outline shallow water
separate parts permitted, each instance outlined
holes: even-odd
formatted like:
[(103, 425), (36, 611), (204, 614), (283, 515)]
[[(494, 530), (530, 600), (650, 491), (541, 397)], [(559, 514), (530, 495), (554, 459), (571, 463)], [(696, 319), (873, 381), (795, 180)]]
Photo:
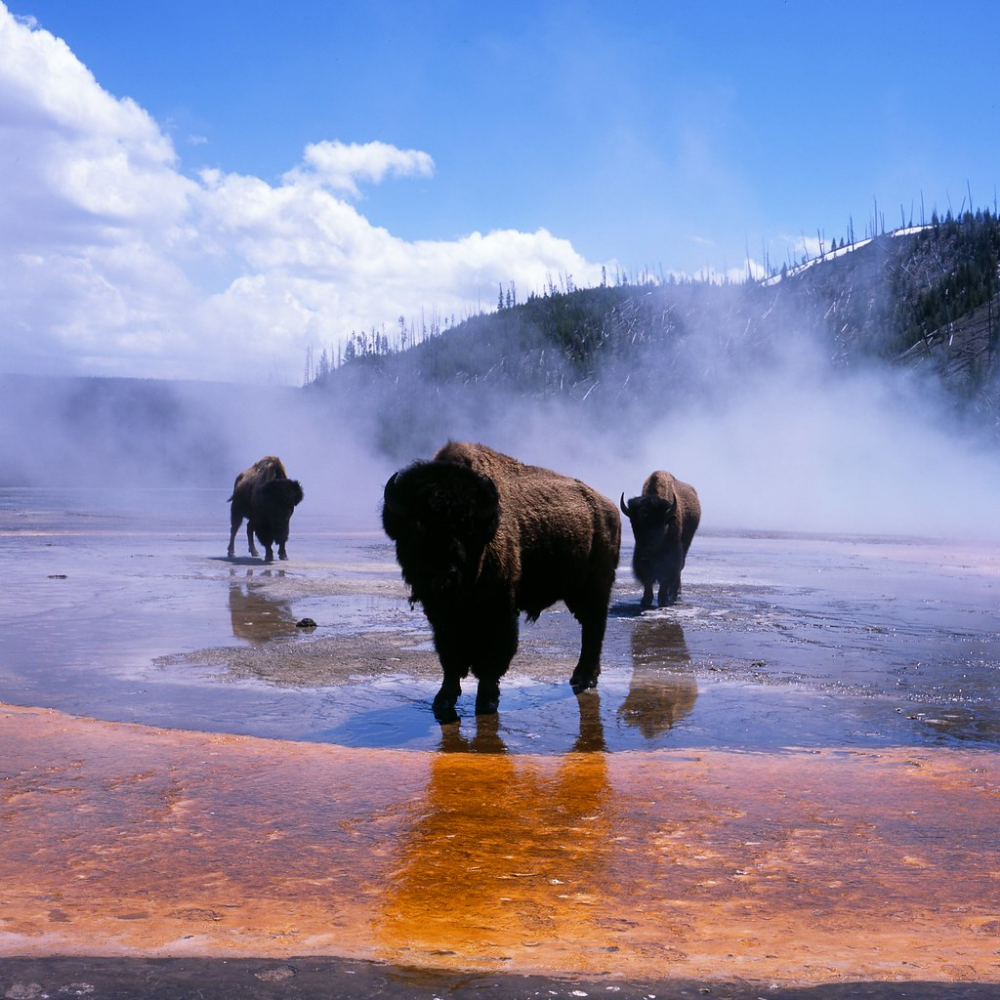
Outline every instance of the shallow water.
[[(503, 684), (498, 724), (480, 727), (473, 718), (471, 685), (459, 705), (461, 724), (441, 728), (429, 709), (440, 678), (423, 614), (409, 606), (390, 545), (379, 528), (375, 502), (370, 519), (358, 522), (302, 504), (292, 521), (288, 562), (268, 565), (246, 556), (242, 532), (234, 561), (226, 558), (228, 507), (224, 490), (133, 491), (0, 489), (0, 540), (5, 585), (0, 620), (0, 702), (46, 707), (105, 720), (374, 748), (477, 750), (547, 754), (582, 749), (706, 748), (773, 751), (788, 748), (923, 746), (1000, 747), (1000, 601), (1000, 545), (898, 538), (816, 537), (705, 530), (694, 540), (680, 606), (640, 614), (629, 549), (624, 549), (610, 616), (600, 689), (576, 699), (567, 686), (579, 646), (579, 627), (561, 604), (521, 631), (521, 650)], [(317, 622), (313, 630), (296, 627), (306, 617)]]
[[(900, 981), (971, 984), (1000, 982), (997, 950), (999, 757), (997, 610), (1000, 547), (893, 538), (828, 538), (704, 530), (692, 549), (679, 607), (640, 614), (626, 550), (612, 604), (600, 688), (576, 699), (568, 690), (580, 629), (560, 605), (522, 629), (521, 649), (502, 685), (500, 716), (476, 721), (471, 690), (460, 700), (461, 723), (440, 727), (430, 712), (440, 673), (422, 612), (412, 609), (375, 511), (361, 523), (304, 503), (293, 519), (287, 564), (224, 556), (229, 534), (225, 491), (0, 491), (0, 777), (5, 851), (0, 852), (0, 956), (174, 956), (279, 958), (292, 978), (307, 956), (336, 955), (395, 967), (554, 976), (576, 984), (584, 974), (625, 995), (769, 995), (781, 983), (864, 984), (864, 996), (889, 996)], [(42, 995), (34, 979), (2, 988), (8, 995)], [(490, 995), (526, 995), (498, 978)]]

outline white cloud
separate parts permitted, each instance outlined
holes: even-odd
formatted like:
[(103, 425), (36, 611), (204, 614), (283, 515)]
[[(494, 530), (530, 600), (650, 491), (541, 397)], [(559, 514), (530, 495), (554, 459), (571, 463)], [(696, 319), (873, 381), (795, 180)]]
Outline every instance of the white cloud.
[(278, 184), (216, 169), (185, 177), (172, 141), (146, 111), (130, 100), (109, 95), (62, 41), (0, 5), (0, 347), (4, 367), (18, 371), (297, 381), (308, 348), (333, 347), (352, 333), (426, 313), (460, 318), (495, 301), (497, 285), (513, 281), (522, 296), (568, 274), (580, 286), (600, 281), (600, 266), (581, 259), (569, 242), (546, 231), (473, 233), (452, 241), (405, 241), (372, 224), (354, 207), (362, 185), (396, 178), (433, 176), (434, 163), (429, 154), (381, 143), (347, 144), (331, 141), (311, 144)]
[[(334, 190), (353, 197), (360, 197), (357, 180), (379, 183), (388, 175), (399, 176), (432, 176), (434, 169), (433, 159), (426, 153), (415, 150), (401, 150), (379, 141), (362, 144), (345, 144), (338, 141), (325, 141), (307, 145), (304, 160), (316, 178)], [(285, 178), (296, 182), (308, 179), (309, 173), (297, 167)]]

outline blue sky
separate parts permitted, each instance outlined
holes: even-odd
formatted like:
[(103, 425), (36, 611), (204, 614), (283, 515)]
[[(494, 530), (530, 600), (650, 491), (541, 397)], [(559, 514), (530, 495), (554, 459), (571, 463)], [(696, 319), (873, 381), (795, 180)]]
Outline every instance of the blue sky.
[(0, 345), (5, 369), (297, 382), (307, 348), (333, 350), (351, 331), (431, 316), (446, 320), (495, 304), (497, 284), (514, 282), (521, 297), (569, 274), (578, 285), (597, 281), (601, 271), (736, 275), (782, 263), (853, 229), (860, 238), (879, 212), (888, 227), (966, 205), (994, 208), (1000, 171), (1000, 116), (993, 64), (1000, 6), (980, 3), (682, 3), (365, 3), (155, 0), (10, 0), (0, 13), (0, 224)]

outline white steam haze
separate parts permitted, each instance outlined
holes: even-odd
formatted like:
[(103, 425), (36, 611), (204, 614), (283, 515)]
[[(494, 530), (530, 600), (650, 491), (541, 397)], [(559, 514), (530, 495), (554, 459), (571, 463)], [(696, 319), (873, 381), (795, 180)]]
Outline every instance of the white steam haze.
[[(819, 347), (798, 330), (790, 330), (770, 369), (749, 373), (737, 365), (719, 368), (697, 402), (636, 425), (623, 406), (621, 420), (602, 418), (584, 425), (557, 406), (528, 409), (513, 403), (508, 415), (492, 421), (483, 431), (488, 442), (519, 457), (584, 479), (613, 499), (638, 495), (647, 474), (663, 468), (697, 488), (703, 508), (702, 530), (755, 530), (977, 539), (1000, 539), (1000, 459), (995, 444), (969, 427), (960, 427), (952, 406), (934, 384), (899, 370), (881, 366), (848, 372), (834, 371)], [(707, 360), (718, 347), (703, 333), (692, 347), (693, 363)], [(459, 431), (473, 435), (480, 429), (471, 422)]]
[[(381, 486), (392, 469), (433, 452), (433, 445), (406, 455), (379, 453), (368, 399), (331, 399), (285, 387), (300, 383), (307, 349), (334, 348), (352, 333), (433, 316), (458, 320), (493, 306), (499, 285), (513, 283), (521, 297), (569, 274), (580, 287), (599, 283), (602, 270), (548, 230), (469, 232), (449, 240), (404, 240), (367, 220), (362, 210), (364, 186), (433, 176), (432, 154), (373, 141), (357, 145), (319, 138), (276, 181), (210, 168), (187, 174), (170, 137), (141, 106), (105, 91), (65, 43), (0, 6), (0, 368), (7, 373), (61, 378), (0, 379), (0, 485), (53, 485), (70, 479), (85, 485), (198, 485), (230, 489), (235, 474), (266, 453), (280, 454), (314, 510), (347, 511), (377, 526)], [(997, 453), (966, 430), (959, 435), (946, 405), (925, 385), (885, 368), (835, 375), (823, 354), (791, 328), (772, 366), (752, 375), (726, 368), (711, 337), (692, 339), (687, 360), (693, 376), (715, 370), (702, 401), (679, 409), (664, 398), (661, 417), (638, 424), (626, 408), (581, 422), (580, 410), (510, 398), (450, 405), (427, 393), (445, 438), (472, 439), (588, 481), (613, 499), (637, 494), (649, 472), (662, 467), (696, 486), (703, 500), (703, 528), (996, 537), (1000, 479)], [(82, 385), (74, 375), (184, 380), (165, 386), (130, 381), (114, 389)], [(225, 542), (225, 512), (220, 510), (220, 548)]]

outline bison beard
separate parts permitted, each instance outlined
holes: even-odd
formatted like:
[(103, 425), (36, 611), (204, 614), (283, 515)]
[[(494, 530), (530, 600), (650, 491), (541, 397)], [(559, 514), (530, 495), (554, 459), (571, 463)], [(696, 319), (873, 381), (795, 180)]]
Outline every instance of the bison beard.
[(640, 607), (652, 608), (654, 584), (659, 584), (657, 602), (660, 607), (672, 606), (679, 598), (681, 587), (681, 572), (685, 564), (687, 553), (700, 521), (701, 511), (696, 490), (688, 484), (676, 479), (669, 472), (657, 471), (646, 478), (641, 495), (626, 502), (623, 492), (620, 500), (621, 510), (630, 520), (635, 540), (633, 572), (644, 588)]
[(384, 490), (383, 527), (394, 543), (404, 579), (411, 588), (411, 601), (421, 603), (431, 626), (444, 680), (433, 702), (434, 715), (441, 723), (454, 721), (462, 680), (471, 672), (478, 679), (476, 715), (488, 715), (498, 711), (499, 684), (518, 648), (518, 612), (533, 620), (556, 601), (563, 600), (582, 628), (581, 652), (570, 682), (575, 694), (597, 685), (608, 607), (619, 554), (621, 524), (615, 505), (585, 484), (540, 467), (529, 466), (482, 445), (449, 443), (431, 461), (415, 463), (391, 476)]
[(287, 560), (286, 547), (291, 519), (295, 506), (303, 500), (303, 491), (298, 481), (290, 480), (280, 459), (274, 456), (266, 456), (236, 477), (231, 498), (231, 528), (228, 552), (230, 559), (235, 555), (235, 539), (243, 519), (247, 519), (247, 534), (249, 553), (255, 557), (259, 556), (254, 541), (254, 534), (266, 549), (265, 562), (273, 562), (273, 544), (278, 543), (280, 560)]

